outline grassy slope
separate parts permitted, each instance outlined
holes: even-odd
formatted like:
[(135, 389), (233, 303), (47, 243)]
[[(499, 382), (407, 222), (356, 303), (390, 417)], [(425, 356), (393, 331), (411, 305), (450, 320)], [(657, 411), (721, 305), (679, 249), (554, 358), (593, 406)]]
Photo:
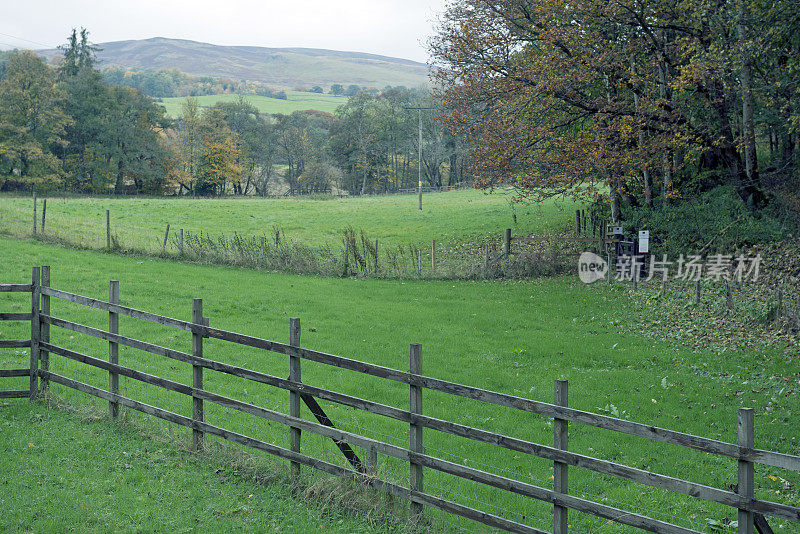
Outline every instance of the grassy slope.
[[(498, 237), (506, 226), (521, 234), (552, 231), (565, 224), (571, 203), (551, 201), (539, 206), (516, 206), (517, 225), (512, 224), (511, 193), (498, 191), (492, 194), (469, 190), (424, 195), (424, 211), (417, 210), (417, 198), (412, 195), (397, 195), (360, 198), (337, 198), (324, 200), (239, 198), (235, 199), (149, 198), (52, 198), (48, 199), (46, 227), (50, 233), (84, 234), (87, 242), (94, 246), (105, 246), (105, 210), (110, 209), (112, 229), (127, 246), (143, 240), (157, 246), (168, 222), (173, 230), (202, 231), (213, 234), (271, 235), (274, 224), (281, 227), (289, 238), (308, 244), (339, 243), (342, 230), (348, 226), (364, 230), (370, 237), (379, 239), (385, 245), (430, 243), (431, 239), (445, 243), (489, 235)], [(31, 198), (0, 196), (0, 230), (9, 230), (16, 235), (26, 235), (30, 232)]]
[[(271, 114), (288, 114), (300, 110), (316, 110), (334, 113), (338, 107), (346, 103), (347, 98), (309, 92), (287, 91), (287, 100), (255, 95), (239, 95), (234, 94), (206, 95), (195, 97), (200, 107), (209, 107), (218, 102), (233, 102), (242, 96), (262, 113)], [(173, 98), (163, 98), (160, 103), (166, 110), (168, 116), (175, 118), (181, 115), (182, 105), (187, 97), (175, 97)]]
[[(779, 346), (755, 354), (746, 350), (726, 353), (725, 357), (622, 333), (619, 326), (634, 321), (622, 292), (602, 285), (584, 286), (571, 278), (499, 282), (416, 282), (326, 279), (262, 273), (230, 268), (177, 264), (160, 260), (78, 252), (26, 241), (4, 240), (0, 265), (2, 283), (28, 280), (31, 265), (51, 264), (55, 286), (102, 299), (107, 293), (107, 279), (120, 279), (123, 304), (188, 319), (192, 297), (204, 296), (205, 312), (214, 326), (283, 341), (288, 338), (288, 317), (301, 317), (305, 346), (406, 370), (409, 342), (423, 343), (424, 372), (432, 376), (547, 401), (551, 400), (554, 378), (570, 379), (570, 406), (593, 411), (615, 407), (624, 417), (678, 430), (736, 442), (736, 408), (747, 405), (756, 409), (756, 447), (799, 454), (796, 364), (786, 359)], [(724, 488), (736, 482), (735, 462), (573, 424), (570, 430), (570, 450)], [(680, 519), (702, 529), (708, 519), (735, 518), (735, 513), (721, 507), (570, 469), (570, 488), (610, 504), (631, 503), (666, 520)], [(547, 444), (552, 442), (552, 423), (538, 417), (426, 392), (425, 413)], [(552, 464), (426, 431), (426, 449), (456, 462), (468, 456), (478, 460), (469, 464), (546, 486), (551, 485)], [(407, 387), (303, 362), (303, 381), (402, 407), (408, 404)], [(534, 518), (534, 526), (545, 528), (552, 511), (547, 507), (449, 480), (432, 472), (426, 474), (426, 487), (434, 493), (462, 500), (460, 493), (497, 506), (511, 519)], [(408, 427), (325, 404), (325, 409), (340, 426), (406, 446)], [(283, 357), (238, 348), (213, 340), (207, 342), (205, 355), (282, 376), (288, 371)], [(286, 393), (207, 374), (207, 387), (270, 407), (286, 409)], [(756, 494), (764, 499), (798, 503), (799, 476), (757, 466)], [(207, 420), (285, 445), (285, 431), (206, 405)], [(191, 345), (187, 334), (122, 318), (121, 332), (186, 351)], [(183, 382), (190, 380), (191, 368), (122, 348), (120, 361)], [(190, 405), (184, 397), (157, 393), (123, 379), (123, 392), (188, 415)], [(108, 322), (102, 313), (57, 303), (53, 313), (101, 328)], [(54, 331), (53, 340), (104, 358), (106, 345), (82, 336)], [(103, 387), (108, 379), (54, 357), (53, 368)], [(573, 513), (571, 523), (590, 532), (618, 532), (615, 528)], [(25, 311), (24, 298), (0, 296), (2, 311)], [(332, 446), (304, 433), (304, 447), (331, 455)], [(408, 468), (380, 459), (384, 469), (405, 475)], [(777, 521), (772, 522), (777, 532), (797, 532)], [(16, 333), (5, 325), (2, 337), (11, 338)], [(12, 366), (11, 356), (4, 356), (3, 365)], [(70, 397), (85, 403), (86, 396)], [(24, 363), (24, 350), (17, 357)]]
[(30, 404), (26, 401), (15, 401), (0, 409), (0, 473), (4, 474), (4, 485), (0, 495), (0, 529), (4, 532), (227, 532), (236, 531), (340, 532), (344, 533), (373, 531), (366, 522), (335, 513), (323, 515), (320, 510), (292, 497), (287, 487), (278, 483), (265, 485), (197, 458), (168, 443), (151, 441), (128, 426), (120, 426), (75, 413), (45, 407), (42, 403)]

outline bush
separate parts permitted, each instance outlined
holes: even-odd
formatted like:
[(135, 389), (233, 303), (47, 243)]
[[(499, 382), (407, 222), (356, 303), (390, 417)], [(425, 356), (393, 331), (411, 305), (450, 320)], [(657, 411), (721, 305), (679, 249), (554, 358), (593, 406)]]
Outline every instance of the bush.
[(757, 244), (778, 241), (786, 238), (800, 228), (796, 215), (788, 215), (780, 207), (780, 199), (774, 199), (766, 209), (755, 212), (748, 208), (731, 186), (722, 186), (700, 194), (695, 198), (666, 206), (656, 205), (652, 208), (640, 207), (623, 207), (623, 226), (626, 235), (633, 235), (636, 230), (645, 229), (650, 230), (651, 250), (660, 253), (680, 253), (697, 252), (705, 248), (706, 253), (717, 251), (732, 251)]

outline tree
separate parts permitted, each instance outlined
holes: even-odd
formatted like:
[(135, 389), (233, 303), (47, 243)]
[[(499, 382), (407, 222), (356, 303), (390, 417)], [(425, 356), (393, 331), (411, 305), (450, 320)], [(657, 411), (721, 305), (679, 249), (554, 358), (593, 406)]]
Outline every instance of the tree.
[(318, 85), (316, 85), (311, 88), (310, 92), (322, 94), (324, 91), (322, 87)]
[(308, 115), (302, 112), (296, 111), (289, 115), (277, 115), (275, 126), (280, 154), (287, 167), (284, 173), (284, 178), (289, 187), (291, 193), (299, 191), (299, 178), (305, 170), (305, 166), (311, 158), (313, 150), (309, 133), (309, 126)]
[(344, 94), (347, 96), (353, 96), (358, 93), (361, 89), (361, 87), (357, 85), (353, 84), (349, 85)]
[(174, 166), (173, 177), (180, 187), (180, 192), (186, 191), (188, 193), (195, 194), (195, 186), (198, 182), (200, 170), (200, 162), (203, 152), (201, 130), (201, 116), (197, 100), (193, 98), (187, 98), (182, 105), (182, 112), (178, 122), (177, 142), (175, 144), (176, 161)]
[(63, 78), (68, 78), (77, 75), (80, 70), (85, 68), (94, 69), (96, 62), (96, 53), (102, 49), (90, 43), (88, 39), (89, 33), (85, 28), (81, 28), (79, 39), (77, 30), (73, 28), (66, 45), (62, 45), (57, 48), (63, 52), (63, 60), (59, 72)]
[(344, 94), (344, 87), (340, 84), (337, 83), (332, 85), (329, 90), (329, 94), (337, 96), (340, 96)]
[[(749, 124), (742, 128), (741, 95), (756, 94), (771, 94), (770, 84), (753, 80), (748, 84), (747, 66), (782, 56), (789, 65), (797, 48), (798, 22), (781, 14), (789, 3), (754, 0), (714, 3), (697, 0), (624, 0), (612, 3), (599, 0), (499, 0), (468, 0), (450, 6), (430, 47), (436, 61), (437, 95), (447, 109), (447, 124), (454, 132), (466, 135), (476, 144), (470, 166), (482, 185), (489, 188), (503, 182), (516, 186), (523, 197), (536, 199), (562, 193), (587, 198), (608, 195), (615, 219), (620, 216), (620, 203), (638, 203), (655, 193), (652, 174), (662, 173), (661, 199), (693, 194), (720, 184), (731, 184), (743, 199), (758, 207), (765, 199), (754, 163), (752, 176), (742, 162), (742, 147), (753, 145)], [(761, 47), (751, 42), (758, 34)], [(781, 99), (791, 107), (788, 94)]]
[(108, 127), (104, 142), (111, 158), (112, 164), (116, 164), (115, 194), (125, 193), (126, 178), (132, 181), (136, 191), (154, 194), (163, 193), (165, 184), (166, 149), (156, 130), (163, 130), (167, 123), (163, 108), (157, 105), (148, 97), (134, 89), (121, 86), (109, 87)]
[(42, 184), (52, 186), (62, 181), (58, 161), (51, 150), (63, 147), (65, 128), (70, 122), (62, 107), (65, 94), (55, 86), (55, 75), (34, 52), (19, 52), (10, 56), (5, 73), (0, 83), (0, 180), (0, 191), (9, 188), (11, 183), (34, 186)]
[(235, 102), (218, 102), (214, 107), (218, 109), (226, 125), (234, 133), (239, 144), (239, 150), (241, 157), (240, 166), (242, 170), (242, 174), (238, 182), (234, 184), (234, 194), (248, 195), (252, 186), (262, 191), (262, 195), (266, 195), (266, 185), (271, 180), (277, 148), (277, 144), (272, 127), (253, 105), (247, 101), (244, 97), (240, 96)]

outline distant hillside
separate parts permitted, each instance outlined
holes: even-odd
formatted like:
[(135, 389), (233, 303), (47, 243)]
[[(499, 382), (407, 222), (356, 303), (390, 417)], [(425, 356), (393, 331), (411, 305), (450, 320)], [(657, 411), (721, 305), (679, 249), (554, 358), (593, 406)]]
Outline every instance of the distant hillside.
[[(249, 46), (222, 46), (186, 40), (156, 37), (150, 39), (109, 42), (97, 44), (102, 50), (98, 55), (101, 67), (116, 66), (133, 69), (148, 69), (177, 68), (186, 73), (199, 76), (221, 77), (259, 81), (279, 87), (322, 85), (326, 87), (336, 83), (382, 88), (386, 85), (416, 87), (427, 83), (428, 67), (424, 64), (408, 60), (363, 53), (304, 48), (272, 48)], [(37, 51), (49, 60), (60, 53), (53, 49)]]

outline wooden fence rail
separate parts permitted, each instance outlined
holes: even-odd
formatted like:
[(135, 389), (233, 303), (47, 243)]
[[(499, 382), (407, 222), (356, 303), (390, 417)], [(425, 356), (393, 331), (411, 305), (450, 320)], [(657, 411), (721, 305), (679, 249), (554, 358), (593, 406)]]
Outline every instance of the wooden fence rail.
[[(32, 392), (37, 378), (42, 380), (42, 390), (50, 381), (108, 401), (113, 416), (124, 406), (192, 429), (194, 447), (201, 450), (206, 433), (289, 460), (293, 478), (299, 477), (301, 466), (309, 466), (331, 474), (353, 479), (411, 502), (412, 514), (423, 515), (425, 505), (511, 532), (540, 533), (545, 531), (425, 492), (424, 470), (436, 471), (553, 505), (553, 533), (562, 534), (568, 531), (567, 510), (578, 511), (651, 532), (673, 534), (695, 533), (699, 531), (569, 494), (568, 473), (571, 466), (735, 508), (739, 515), (739, 532), (752, 533), (754, 521), (763, 521), (762, 513), (800, 523), (800, 507), (753, 498), (755, 462), (800, 472), (800, 457), (753, 448), (754, 419), (752, 409), (739, 410), (739, 442), (734, 444), (568, 407), (567, 381), (556, 381), (554, 404), (543, 402), (428, 377), (422, 373), (422, 346), (412, 343), (408, 372), (301, 347), (299, 318), (290, 320), (290, 340), (288, 344), (214, 328), (202, 314), (202, 300), (194, 300), (192, 321), (185, 321), (120, 305), (118, 285), (112, 282), (109, 302), (49, 287), (49, 271), (46, 267), (35, 271), (32, 285), (4, 285), (0, 288), (25, 288), (32, 293), (31, 340), (18, 342), (31, 347), (31, 369), (0, 371), (0, 376), (31, 376)], [(567, 428), (572, 422), (692, 449), (736, 460), (738, 467), (738, 486), (733, 492), (568, 451)], [(550, 446), (424, 415), (422, 399), (425, 389), (545, 416), (554, 419), (555, 445)], [(425, 428), (545, 459), (554, 463), (554, 488), (546, 488), (445, 460), (426, 453), (422, 442)], [(410, 401), (408, 410), (302, 383), (302, 359), (409, 385)], [(409, 444), (407, 448), (336, 428), (315, 398), (386, 417), (409, 425)], [(290, 370), (288, 379), (210, 359), (203, 356), (202, 343), (206, 337), (289, 356)], [(207, 402), (285, 425), (289, 430), (289, 448), (284, 448), (205, 422), (202, 403)], [(205, 390), (203, 385), (204, 369), (289, 391), (289, 414)], [(118, 314), (192, 333), (192, 354), (118, 334)], [(191, 385), (146, 373), (119, 363), (119, 345), (193, 365)], [(191, 397), (192, 417), (188, 417), (120, 395), (117, 387), (120, 376)], [(53, 355), (109, 372), (109, 391), (51, 372), (39, 356)], [(109, 312), (109, 327), (107, 331), (51, 315), (50, 297)], [(109, 360), (101, 359), (50, 342), (49, 328), (54, 327), (94, 337), (109, 342)], [(408, 463), (411, 477), (407, 488), (377, 477), (373, 459), (363, 463), (351, 447), (362, 447), (373, 457), (378, 453)], [(353, 469), (344, 467), (301, 453), (303, 431), (333, 440)], [(317, 422), (301, 418), (300, 401), (309, 407)]]

